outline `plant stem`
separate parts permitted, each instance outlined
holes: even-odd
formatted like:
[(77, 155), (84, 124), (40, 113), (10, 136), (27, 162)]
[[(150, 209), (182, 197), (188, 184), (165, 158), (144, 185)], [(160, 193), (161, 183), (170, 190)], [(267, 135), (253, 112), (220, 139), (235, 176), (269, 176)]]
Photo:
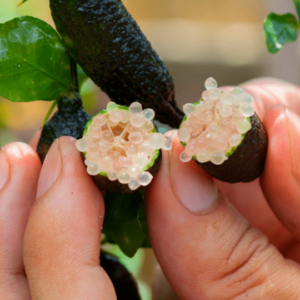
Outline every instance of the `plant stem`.
[(18, 7), (22, 5), (23, 3), (27, 2), (27, 0), (23, 0), (16, 6)]
[(79, 92), (78, 78), (77, 69), (77, 65), (74, 59), (70, 56), (71, 75), (72, 79), (73, 86), (76, 92)]
[(44, 119), (41, 127), (43, 127), (47, 121), (49, 117), (54, 109), (56, 105), (58, 100), (54, 100), (51, 105)]

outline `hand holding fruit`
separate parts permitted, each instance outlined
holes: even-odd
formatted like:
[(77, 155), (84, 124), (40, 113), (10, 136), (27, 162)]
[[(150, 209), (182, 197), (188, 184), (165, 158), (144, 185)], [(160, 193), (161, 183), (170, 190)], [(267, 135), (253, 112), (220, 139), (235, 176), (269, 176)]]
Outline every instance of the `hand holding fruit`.
[[(285, 83), (264, 79), (249, 82), (242, 87), (255, 98), (255, 110), (264, 123), (269, 139), (269, 145), (264, 172), (260, 179), (251, 183), (231, 185), (214, 180), (194, 162), (183, 163), (178, 159), (183, 148), (175, 136), (173, 151), (163, 151), (162, 166), (147, 190), (147, 212), (149, 230), (154, 251), (165, 275), (181, 299), (231, 299), (246, 296), (250, 299), (294, 299), (300, 293), (298, 285), (300, 274), (299, 240), (300, 236), (299, 212), (300, 180), (299, 170), (300, 136), (299, 102), (300, 88)], [(52, 145), (42, 168), (38, 156), (28, 145), (17, 143), (6, 145), (0, 155), (0, 299), (116, 299), (115, 292), (107, 275), (99, 265), (99, 259), (101, 228), (104, 216), (104, 206), (103, 197), (88, 174), (73, 139), (62, 137)]]

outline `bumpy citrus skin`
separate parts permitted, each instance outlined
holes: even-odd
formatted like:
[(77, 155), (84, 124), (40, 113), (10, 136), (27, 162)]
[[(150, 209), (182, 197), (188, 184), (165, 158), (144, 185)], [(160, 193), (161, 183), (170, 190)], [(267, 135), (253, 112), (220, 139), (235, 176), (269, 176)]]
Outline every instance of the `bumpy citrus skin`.
[(178, 127), (184, 115), (177, 105), (175, 98), (175, 87), (171, 76), (162, 60), (152, 48), (150, 43), (142, 32), (137, 24), (120, 0), (50, 0), (50, 6), (53, 19), (60, 34), (70, 54), (86, 73), (112, 100), (119, 104), (130, 105), (133, 101), (138, 101), (146, 108), (153, 108), (156, 113), (156, 119), (173, 127)]
[(256, 179), (263, 173), (267, 151), (268, 141), (267, 135), (262, 123), (256, 113), (249, 118), (252, 126), (250, 130), (246, 134), (242, 142), (228, 158), (229, 159), (225, 161), (220, 165), (216, 165), (210, 162), (200, 163), (196, 160), (197, 164), (199, 165), (213, 177), (222, 181), (230, 183), (245, 182), (250, 182)]
[(90, 117), (84, 110), (82, 106), (82, 100), (80, 94), (75, 92), (73, 92), (68, 95), (63, 96), (58, 100), (57, 105), (58, 109), (53, 116), (44, 126), (37, 147), (37, 152), (42, 162), (43, 162), (53, 141), (61, 136), (71, 136), (77, 139), (81, 137), (86, 123), (90, 118)]

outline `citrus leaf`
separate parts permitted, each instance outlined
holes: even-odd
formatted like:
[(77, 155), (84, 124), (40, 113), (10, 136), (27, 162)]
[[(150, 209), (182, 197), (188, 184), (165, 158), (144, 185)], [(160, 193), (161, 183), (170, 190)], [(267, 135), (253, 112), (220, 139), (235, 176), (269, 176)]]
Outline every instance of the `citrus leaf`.
[(147, 225), (146, 210), (146, 203), (144, 197), (140, 205), (137, 218), (141, 228), (142, 228), (143, 232), (145, 237), (141, 247), (147, 248), (148, 247), (152, 247), (151, 244), (150, 238)]
[(141, 246), (145, 238), (144, 233), (137, 218), (140, 205), (143, 200), (142, 196), (140, 192), (135, 192), (137, 193), (121, 195), (112, 193), (107, 193), (104, 195), (105, 201), (105, 215), (103, 227), (103, 233), (105, 234), (108, 241), (117, 243), (126, 256), (132, 257)]
[(83, 85), (87, 80), (89, 78), (80, 66), (77, 63), (77, 68), (78, 84), (80, 90)]
[(296, 40), (298, 34), (297, 23), (296, 17), (293, 14), (289, 13), (283, 15), (279, 15), (274, 13), (270, 13), (267, 17), (264, 22), (264, 33), (266, 45), (269, 52), (274, 53), (278, 52), (284, 44), (292, 42)]
[(296, 8), (298, 16), (299, 19), (300, 17), (300, 1), (298, 0), (293, 0), (294, 2), (294, 4)]
[(0, 26), (0, 95), (7, 99), (17, 102), (26, 102), (38, 100), (53, 100), (72, 90), (72, 84), (70, 68), (70, 57), (55, 30), (48, 24), (43, 21), (32, 17), (25, 16), (8, 21)]

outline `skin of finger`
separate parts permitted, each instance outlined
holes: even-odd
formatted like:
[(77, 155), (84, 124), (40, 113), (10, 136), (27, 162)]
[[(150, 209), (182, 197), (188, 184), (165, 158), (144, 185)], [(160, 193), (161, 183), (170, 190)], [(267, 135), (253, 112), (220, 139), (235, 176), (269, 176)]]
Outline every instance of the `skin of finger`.
[(274, 245), (280, 251), (285, 251), (287, 246), (294, 240), (293, 234), (284, 227), (270, 207), (266, 200), (261, 188), (259, 179), (249, 183), (238, 183), (233, 185), (214, 179), (216, 185), (224, 194), (234, 206), (249, 222), (252, 226), (261, 230), (268, 238), (270, 243)]
[(37, 146), (41, 135), (42, 129), (41, 127), (40, 129), (35, 132), (31, 139), (29, 145), (30, 143), (30, 145), (35, 151), (37, 150)]
[(300, 87), (284, 81), (279, 79), (271, 78), (257, 78), (246, 82), (241, 85), (242, 88), (251, 93), (255, 100), (254, 106), (257, 113), (262, 120), (263, 120), (265, 114), (270, 108), (276, 104), (280, 103), (291, 108), (295, 112), (299, 114), (300, 112), (299, 97), (300, 99)]
[(37, 155), (29, 145), (15, 142), (4, 146), (5, 156), (9, 165), (9, 179), (0, 191), (0, 299), (18, 299), (22, 300), (31, 299), (23, 263), (23, 257), (22, 248), (24, 232), (27, 224), (30, 209), (34, 202), (36, 197), (37, 184), (41, 167), (40, 161)]
[(169, 283), (162, 271), (161, 267), (157, 264), (154, 269), (153, 273), (152, 290), (152, 300), (180, 300), (178, 296), (176, 294), (172, 287)]
[[(299, 270), (286, 262), (274, 246), (270, 245), (266, 236), (250, 225), (220, 193), (218, 198), (213, 206), (202, 214), (194, 214), (189, 212), (179, 201), (172, 185), (170, 166), (177, 160), (182, 149), (177, 139), (171, 153), (164, 151), (162, 166), (148, 190), (147, 195), (147, 215), (149, 232), (153, 249), (165, 275), (176, 292), (181, 299), (241, 299), (246, 296), (250, 299), (284, 299), (283, 295), (293, 299), (300, 291), (296, 289), (295, 280), (299, 280)], [(208, 174), (192, 161), (179, 168), (188, 182), (191, 177), (201, 180), (211, 180)]]
[[(31, 211), (24, 239), (24, 261), (32, 298), (41, 300), (50, 299), (116, 299), (114, 288), (108, 276), (100, 266), (99, 260), (101, 231), (104, 214), (104, 201), (102, 195), (93, 182), (90, 176), (86, 173), (86, 169), (82, 161), (80, 154), (75, 147), (75, 140), (68, 137), (61, 137), (58, 142), (63, 168), (56, 181), (35, 203)], [(49, 153), (52, 149), (57, 143), (52, 144)]]
[(261, 183), (264, 193), (269, 204), (283, 225), (299, 240), (300, 238), (300, 223), (299, 216), (300, 204), (299, 200), (300, 196), (300, 162), (299, 158), (300, 152), (300, 129), (289, 122), (285, 107), (275, 107), (268, 112), (265, 117), (265, 126), (268, 132), (269, 140), (269, 144), (264, 174), (261, 178)]

